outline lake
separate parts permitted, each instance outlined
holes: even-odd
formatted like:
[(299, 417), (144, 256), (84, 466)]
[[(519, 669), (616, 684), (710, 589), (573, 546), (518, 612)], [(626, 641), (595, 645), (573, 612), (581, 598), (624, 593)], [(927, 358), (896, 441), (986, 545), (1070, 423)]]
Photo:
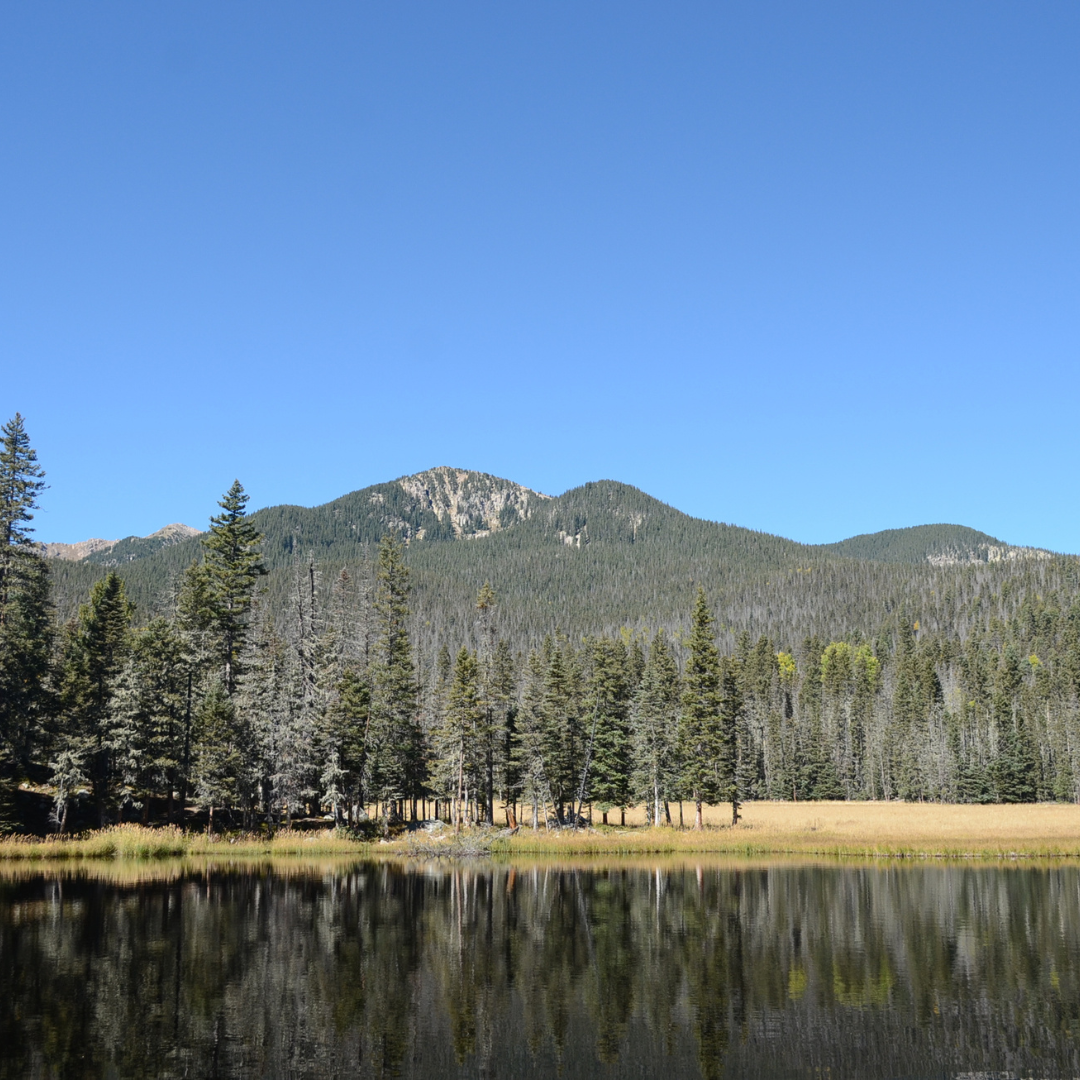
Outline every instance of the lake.
[(1080, 868), (1064, 864), (810, 863), (701, 858), (579, 862), (375, 862), (93, 865), (76, 870), (0, 869), (0, 1077), (665, 1077), (833, 1077), (1080, 1076)]

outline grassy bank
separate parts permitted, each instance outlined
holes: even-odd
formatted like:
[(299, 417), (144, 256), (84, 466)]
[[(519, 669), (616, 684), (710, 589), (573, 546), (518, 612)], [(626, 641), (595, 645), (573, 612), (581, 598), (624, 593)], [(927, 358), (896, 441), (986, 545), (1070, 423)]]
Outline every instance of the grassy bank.
[(357, 842), (332, 831), (314, 832), (283, 831), (272, 837), (242, 836), (209, 836), (202, 832), (185, 832), (175, 827), (153, 828), (135, 825), (119, 825), (76, 837), (39, 839), (12, 836), (0, 841), (0, 860), (142, 859), (163, 859), (185, 857), (233, 858), (291, 856), (337, 856), (362, 854), (372, 846)]
[[(361, 842), (332, 831), (302, 832), (281, 831), (274, 837), (245, 836), (215, 837), (168, 828), (117, 826), (77, 838), (38, 840), (11, 838), (0, 841), (0, 860), (213, 858), (217, 859), (401, 855), (424, 857), (484, 855), (537, 855), (566, 856), (718, 853), (732, 855), (808, 855), (890, 857), (1080, 857), (1080, 806), (1057, 804), (976, 806), (960, 805), (838, 802), (800, 803), (759, 802), (746, 805), (741, 823), (732, 828), (728, 807), (708, 810), (704, 829), (650, 828), (637, 824), (570, 831), (521, 829), (511, 837), (498, 830), (473, 830), (455, 838), (448, 828), (440, 834), (405, 834), (389, 842)], [(683, 820), (693, 820), (687, 805)]]

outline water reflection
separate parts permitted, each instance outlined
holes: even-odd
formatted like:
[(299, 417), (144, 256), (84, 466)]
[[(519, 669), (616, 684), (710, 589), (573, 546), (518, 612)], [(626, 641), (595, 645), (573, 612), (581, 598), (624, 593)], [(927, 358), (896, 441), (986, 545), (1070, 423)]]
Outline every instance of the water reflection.
[(841, 866), (732, 863), (556, 865), (383, 863), (148, 868), (80, 873), (16, 871), (0, 879), (0, 1076), (502, 1077), (943, 1076), (974, 1072), (1078, 1076), (1080, 873), (1075, 866)]

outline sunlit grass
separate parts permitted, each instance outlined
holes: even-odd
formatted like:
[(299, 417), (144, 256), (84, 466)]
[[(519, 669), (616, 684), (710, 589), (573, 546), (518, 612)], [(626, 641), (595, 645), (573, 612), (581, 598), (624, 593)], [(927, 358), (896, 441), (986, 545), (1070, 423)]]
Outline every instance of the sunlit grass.
[(154, 827), (126, 824), (114, 826), (77, 837), (40, 839), (21, 837), (11, 837), (0, 840), (0, 859), (16, 860), (65, 859), (156, 859), (198, 856), (233, 858), (256, 856), (311, 856), (354, 855), (368, 850), (370, 846), (331, 830), (307, 832), (285, 830), (272, 837), (244, 834), (224, 836), (195, 832), (185, 832), (174, 826)]
[[(116, 826), (75, 838), (37, 840), (12, 837), (0, 841), (0, 860), (17, 861), (67, 859), (149, 860), (179, 858), (229, 859), (393, 855), (424, 857), (484, 855), (631, 855), (716, 853), (744, 856), (778, 854), (887, 857), (1080, 857), (1080, 806), (1069, 804), (1002, 805), (986, 806), (857, 802), (757, 802), (744, 805), (741, 823), (731, 826), (729, 806), (706, 808), (704, 829), (644, 826), (641, 808), (628, 812), (628, 825), (569, 830), (523, 828), (510, 837), (504, 830), (467, 830), (457, 837), (448, 829), (434, 835), (409, 834), (386, 841), (363, 842), (338, 831), (281, 830), (274, 837), (254, 835), (210, 836), (169, 827)], [(684, 822), (693, 821), (692, 807), (684, 805)], [(678, 804), (672, 807), (673, 821), (678, 822)]]

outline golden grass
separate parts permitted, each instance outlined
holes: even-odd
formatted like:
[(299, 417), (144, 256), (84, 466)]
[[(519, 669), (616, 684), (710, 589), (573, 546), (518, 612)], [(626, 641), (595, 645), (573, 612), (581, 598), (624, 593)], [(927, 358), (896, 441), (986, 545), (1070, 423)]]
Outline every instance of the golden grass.
[(230, 859), (247, 857), (356, 855), (369, 850), (371, 846), (342, 836), (331, 830), (313, 832), (283, 831), (272, 837), (242, 835), (226, 837), (184, 832), (174, 826), (153, 828), (129, 824), (113, 826), (81, 836), (68, 838), (51, 837), (44, 840), (22, 837), (11, 837), (0, 840), (0, 860), (81, 859), (158, 859), (200, 856), (218, 859)]
[[(629, 812), (627, 828), (613, 826), (575, 831), (522, 828), (514, 837), (478, 830), (455, 840), (450, 830), (432, 838), (407, 835), (392, 842), (362, 843), (330, 830), (316, 832), (282, 831), (272, 838), (255, 836), (211, 837), (174, 828), (149, 828), (133, 825), (116, 826), (78, 838), (37, 840), (16, 837), (0, 840), (0, 861), (113, 859), (122, 860), (197, 858), (218, 861), (276, 858), (369, 857), (379, 855), (451, 856), (465, 854), (585, 856), (596, 855), (694, 854), (901, 857), (1080, 857), (1080, 806), (1071, 804), (1000, 805), (987, 806), (858, 802), (757, 802), (744, 805), (742, 821), (732, 828), (729, 806), (706, 808), (704, 829), (646, 828), (642, 808)], [(692, 806), (684, 804), (684, 821), (693, 822)], [(678, 804), (672, 806), (673, 821), (678, 822)]]
[[(732, 828), (729, 806), (706, 808), (704, 830), (669, 828), (650, 829), (636, 824), (645, 815), (642, 807), (627, 813), (628, 827), (573, 831), (524, 830), (497, 846), (516, 852), (721, 852), (751, 854), (857, 855), (880, 857), (937, 857), (1080, 856), (1080, 805), (1069, 804), (992, 805), (988, 806), (877, 802), (756, 802), (743, 805), (741, 822)], [(693, 822), (693, 806), (684, 804), (684, 821)], [(678, 804), (672, 806), (673, 821), (678, 822)]]

